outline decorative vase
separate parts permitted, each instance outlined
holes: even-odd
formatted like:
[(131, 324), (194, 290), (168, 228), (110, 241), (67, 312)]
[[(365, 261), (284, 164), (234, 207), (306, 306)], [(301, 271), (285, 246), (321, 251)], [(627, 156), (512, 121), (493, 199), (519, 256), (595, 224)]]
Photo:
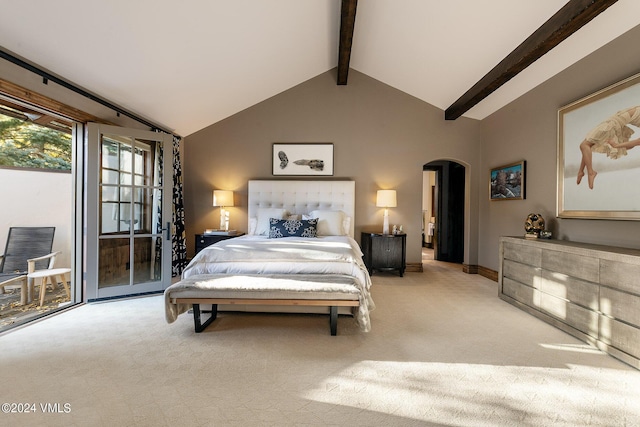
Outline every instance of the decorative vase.
[(527, 235), (534, 235), (537, 237), (539, 237), (541, 231), (545, 230), (545, 221), (541, 214), (534, 213), (530, 213), (527, 217), (524, 227)]

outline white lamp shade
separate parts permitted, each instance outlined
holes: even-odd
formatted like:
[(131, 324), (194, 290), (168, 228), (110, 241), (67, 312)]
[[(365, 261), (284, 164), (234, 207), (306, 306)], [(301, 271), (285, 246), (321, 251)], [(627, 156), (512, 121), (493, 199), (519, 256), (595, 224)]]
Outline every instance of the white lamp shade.
[(376, 207), (382, 207), (386, 208), (391, 207), (397, 207), (396, 194), (396, 190), (377, 190), (377, 196)]
[(233, 191), (227, 190), (214, 190), (213, 195), (213, 206), (231, 207), (234, 206), (234, 202)]

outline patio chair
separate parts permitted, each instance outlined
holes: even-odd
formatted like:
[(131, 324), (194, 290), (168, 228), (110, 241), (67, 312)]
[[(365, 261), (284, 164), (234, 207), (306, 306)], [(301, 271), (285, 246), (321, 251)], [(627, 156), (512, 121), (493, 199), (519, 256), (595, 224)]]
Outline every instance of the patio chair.
[(40, 269), (53, 269), (56, 255), (60, 252), (52, 252), (55, 227), (10, 227), (8, 235), (4, 254), (0, 254), (0, 288), (4, 294), (6, 286), (21, 285), (21, 304), (27, 304), (31, 299), (30, 290), (27, 284), (27, 274)]

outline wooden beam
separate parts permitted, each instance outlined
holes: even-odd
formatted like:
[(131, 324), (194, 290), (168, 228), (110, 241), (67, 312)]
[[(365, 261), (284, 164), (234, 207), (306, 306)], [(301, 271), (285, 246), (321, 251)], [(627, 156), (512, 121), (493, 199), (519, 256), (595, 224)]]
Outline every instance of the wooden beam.
[(338, 71), (337, 84), (340, 85), (346, 85), (347, 83), (353, 36), (355, 23), (355, 19), (357, 4), (357, 0), (342, 0), (341, 19), (339, 49)]
[(56, 120), (55, 117), (50, 116), (45, 114), (36, 119), (32, 120), (33, 123), (43, 126), (48, 126), (51, 122)]
[(64, 104), (3, 79), (0, 79), (0, 94), (5, 94), (15, 99), (21, 100), (42, 108), (45, 110), (57, 113), (61, 115), (82, 123), (93, 122), (105, 123), (106, 122), (94, 116), (75, 108)]
[[(10, 101), (15, 97), (9, 97), (0, 90), (0, 114), (18, 119), (22, 121), (27, 121), (62, 132), (71, 133), (73, 122), (61, 116), (55, 117), (44, 112), (44, 110), (37, 110), (26, 105), (26, 103), (19, 103)], [(0, 87), (2, 87), (3, 80), (0, 78)]]
[(445, 111), (445, 120), (455, 120), (512, 78), (589, 22), (618, 0), (571, 0), (548, 20), (486, 75), (449, 107)]

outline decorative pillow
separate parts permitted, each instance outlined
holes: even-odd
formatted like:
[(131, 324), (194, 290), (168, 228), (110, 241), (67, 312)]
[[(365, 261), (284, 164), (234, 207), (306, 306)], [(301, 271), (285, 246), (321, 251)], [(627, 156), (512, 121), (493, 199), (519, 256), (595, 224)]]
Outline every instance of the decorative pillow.
[(274, 218), (270, 218), (270, 223), (269, 238), (298, 237), (316, 238), (317, 219), (306, 220), (288, 219), (286, 220)]
[(335, 211), (327, 210), (313, 210), (309, 215), (314, 218), (318, 218), (318, 225), (317, 236), (339, 236), (347, 234), (344, 229), (345, 213), (340, 210)]
[(269, 222), (271, 218), (282, 219), (286, 218), (287, 214), (286, 209), (282, 208), (258, 208), (257, 213), (257, 222), (256, 226), (255, 235), (268, 235), (270, 228), (270, 222)]

